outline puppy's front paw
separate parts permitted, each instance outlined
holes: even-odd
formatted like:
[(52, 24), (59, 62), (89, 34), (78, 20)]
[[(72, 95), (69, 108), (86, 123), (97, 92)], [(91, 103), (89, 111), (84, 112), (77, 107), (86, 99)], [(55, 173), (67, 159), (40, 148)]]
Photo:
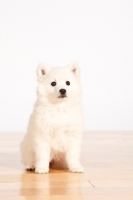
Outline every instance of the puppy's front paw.
[(30, 171), (35, 170), (35, 168), (33, 164), (29, 165), (26, 165), (26, 170)]
[(49, 169), (48, 167), (36, 167), (35, 172), (36, 173), (40, 174), (44, 174), (48, 173)]
[(83, 173), (84, 171), (84, 169), (82, 165), (80, 164), (78, 165), (74, 165), (70, 167), (70, 171), (74, 173)]

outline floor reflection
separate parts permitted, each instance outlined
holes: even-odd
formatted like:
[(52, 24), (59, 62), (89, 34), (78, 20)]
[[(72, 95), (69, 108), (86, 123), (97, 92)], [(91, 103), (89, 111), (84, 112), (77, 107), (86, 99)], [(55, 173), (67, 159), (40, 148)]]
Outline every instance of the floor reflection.
[(36, 196), (55, 195), (76, 195), (76, 194), (80, 195), (81, 193), (81, 187), (83, 178), (83, 174), (73, 174), (68, 171), (69, 170), (50, 169), (50, 172), (47, 174), (35, 174), (34, 171), (26, 171), (21, 177), (21, 188), (20, 195), (22, 196), (26, 196), (26, 199), (29, 200), (29, 196)]

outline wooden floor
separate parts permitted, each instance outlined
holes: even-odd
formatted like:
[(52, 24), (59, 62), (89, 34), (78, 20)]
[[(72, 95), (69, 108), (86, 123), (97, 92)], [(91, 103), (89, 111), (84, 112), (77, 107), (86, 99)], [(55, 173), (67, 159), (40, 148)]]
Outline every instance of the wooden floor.
[(117, 200), (133, 200), (133, 132), (126, 131), (124, 132), (112, 132), (106, 131), (100, 132), (85, 132), (83, 139), (81, 162), (85, 168), (85, 173), (83, 174), (70, 173), (68, 170), (58, 170), (50, 169), (49, 174), (40, 175), (33, 172), (27, 172), (21, 163), (21, 159), (19, 151), (19, 144), (23, 137), (24, 133), (0, 133), (0, 200), (48, 200)]

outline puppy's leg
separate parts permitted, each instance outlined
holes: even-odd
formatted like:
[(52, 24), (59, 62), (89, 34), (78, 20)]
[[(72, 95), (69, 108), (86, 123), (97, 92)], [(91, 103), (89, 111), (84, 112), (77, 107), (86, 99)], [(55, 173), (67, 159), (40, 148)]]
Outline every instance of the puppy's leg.
[(31, 151), (28, 153), (29, 154), (25, 156), (25, 160), (27, 156), (26, 169), (29, 170), (34, 170), (35, 168), (35, 159), (33, 151)]
[(42, 141), (38, 142), (36, 147), (35, 154), (36, 164), (35, 162), (36, 169), (35, 167), (35, 172), (40, 174), (43, 173), (48, 173), (49, 169), (50, 153), (50, 146), (48, 142), (40, 140)]
[(72, 173), (73, 172), (77, 173), (75, 172), (79, 173), (78, 172), (80, 173), (84, 171), (84, 169), (82, 165), (81, 165), (79, 160), (80, 156), (81, 142), (81, 140), (76, 138), (77, 137), (70, 136), (69, 140), (67, 141), (69, 141), (69, 145), (68, 150), (66, 154), (66, 158), (69, 169)]
[(30, 145), (26, 144), (28, 145), (26, 145), (24, 140), (21, 144), (21, 148), (22, 160), (23, 164), (25, 165), (27, 170), (34, 170), (35, 168), (35, 159), (33, 149), (31, 149)]

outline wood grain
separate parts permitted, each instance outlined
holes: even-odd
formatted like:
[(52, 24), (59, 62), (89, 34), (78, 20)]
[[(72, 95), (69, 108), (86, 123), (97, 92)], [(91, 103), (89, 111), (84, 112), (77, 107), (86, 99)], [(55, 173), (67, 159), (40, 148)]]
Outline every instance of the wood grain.
[(66, 169), (50, 169), (49, 174), (39, 175), (41, 174), (36, 174), (32, 171), (30, 172), (26, 171), (21, 163), (21, 158), (19, 148), (20, 143), (25, 133), (0, 133), (0, 200), (48, 200), (111, 200), (133, 200), (133, 131), (89, 131), (84, 133), (82, 149), (81, 161), (85, 168), (85, 174), (79, 174), (71, 173)]

